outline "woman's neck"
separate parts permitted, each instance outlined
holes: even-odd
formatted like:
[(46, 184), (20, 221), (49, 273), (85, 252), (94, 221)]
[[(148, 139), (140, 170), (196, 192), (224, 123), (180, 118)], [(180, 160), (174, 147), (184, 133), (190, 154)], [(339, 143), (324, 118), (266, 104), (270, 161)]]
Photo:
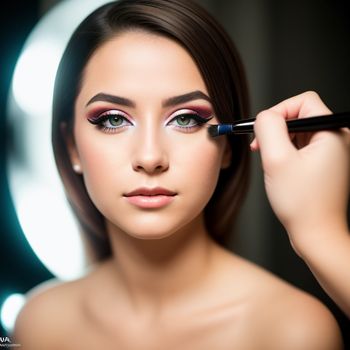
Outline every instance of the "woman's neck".
[(185, 227), (168, 237), (161, 239), (144, 240), (135, 238), (119, 230), (115, 227), (107, 224), (113, 255), (111, 263), (112, 269), (115, 273), (119, 288), (124, 292), (126, 297), (136, 310), (147, 309), (150, 313), (166, 307), (172, 307), (192, 293), (200, 288), (208, 275), (212, 261), (212, 253), (216, 246), (214, 242), (209, 236), (204, 226), (203, 217), (199, 217)]

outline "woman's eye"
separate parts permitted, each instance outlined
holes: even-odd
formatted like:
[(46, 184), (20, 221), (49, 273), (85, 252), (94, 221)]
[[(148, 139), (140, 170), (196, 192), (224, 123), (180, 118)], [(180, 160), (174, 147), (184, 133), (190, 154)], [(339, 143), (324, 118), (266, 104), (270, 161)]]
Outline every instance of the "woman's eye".
[(104, 121), (103, 120), (101, 124), (106, 127), (112, 127), (110, 128), (117, 127), (121, 127), (126, 122), (128, 122), (125, 118), (119, 115), (109, 115)]
[(197, 125), (197, 121), (191, 116), (187, 115), (182, 115), (177, 117), (176, 116), (175, 120), (178, 125), (182, 127), (186, 127), (190, 126)]
[(95, 125), (100, 129), (103, 131), (108, 132), (112, 132), (119, 131), (125, 127), (134, 125), (128, 120), (128, 119), (119, 113), (117, 112), (109, 111), (111, 112), (107, 112), (100, 115), (95, 119), (88, 119), (90, 123), (94, 124)]
[(192, 129), (200, 126), (204, 124), (210, 120), (212, 118), (204, 118), (195, 113), (184, 113), (174, 117), (168, 124), (181, 129), (187, 129), (191, 130)]

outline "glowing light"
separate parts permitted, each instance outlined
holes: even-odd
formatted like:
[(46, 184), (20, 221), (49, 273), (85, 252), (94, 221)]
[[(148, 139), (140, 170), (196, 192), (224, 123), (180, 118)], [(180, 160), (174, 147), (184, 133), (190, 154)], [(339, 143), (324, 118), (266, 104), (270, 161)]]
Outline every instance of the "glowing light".
[(9, 296), (4, 302), (1, 307), (1, 312), (0, 316), (2, 325), (4, 329), (8, 332), (12, 331), (14, 327), (16, 318), (18, 314), (25, 302), (25, 297), (21, 294), (17, 294), (17, 293)]
[(59, 3), (41, 19), (28, 38), (16, 66), (8, 103), (8, 113), (12, 139), (9, 147), (8, 170), (10, 189), (17, 215), (23, 231), (27, 239), (34, 251), (48, 269), (56, 276), (64, 280), (78, 277), (84, 273), (86, 262), (82, 241), (73, 217), (68, 207), (53, 159), (50, 136), (51, 132), (51, 109), (54, 80), (59, 61), (65, 47), (73, 31), (83, 18), (97, 7), (107, 2), (106, 0), (67, 0)]
[[(30, 233), (29, 239), (32, 248), (41, 261), (43, 261), (48, 269), (61, 279), (72, 279), (82, 274), (84, 265), (84, 253), (82, 244), (79, 236), (71, 229), (75, 227), (74, 218), (69, 210), (63, 193), (53, 190), (49, 183), (46, 186), (42, 181), (38, 182), (33, 178), (18, 180), (17, 190), (20, 196), (16, 197), (16, 205), (19, 221), (24, 232)], [(60, 216), (65, 213), (63, 217)]]
[(27, 48), (22, 54), (17, 64), (13, 81), (13, 91), (14, 97), (18, 104), (29, 114), (39, 117), (51, 109), (55, 73), (59, 62), (60, 53), (58, 47), (48, 41), (44, 40), (27, 47)]

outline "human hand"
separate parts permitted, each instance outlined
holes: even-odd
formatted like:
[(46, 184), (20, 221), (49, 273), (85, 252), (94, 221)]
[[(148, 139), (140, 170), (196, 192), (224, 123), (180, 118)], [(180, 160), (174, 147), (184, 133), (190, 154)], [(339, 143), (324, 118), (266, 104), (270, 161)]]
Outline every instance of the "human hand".
[(349, 194), (350, 172), (350, 132), (347, 128), (336, 131), (326, 131), (288, 135), (285, 119), (301, 118), (319, 115), (332, 114), (315, 92), (307, 92), (286, 100), (267, 110), (258, 114), (255, 126), (255, 132), (256, 138), (251, 145), (252, 150), (260, 150), (264, 175), (264, 180), (268, 198), (275, 213), (286, 229), (292, 244), (297, 253), (301, 255), (303, 250), (321, 240), (328, 241), (334, 234), (348, 231), (347, 226), (346, 212)]

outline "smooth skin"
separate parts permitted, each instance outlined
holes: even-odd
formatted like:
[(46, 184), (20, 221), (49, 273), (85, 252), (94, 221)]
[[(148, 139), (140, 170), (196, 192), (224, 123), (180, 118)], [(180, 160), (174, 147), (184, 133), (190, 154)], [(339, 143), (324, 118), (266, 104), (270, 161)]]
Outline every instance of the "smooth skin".
[[(208, 110), (212, 107), (206, 99), (199, 99), (167, 107), (161, 106), (164, 100), (194, 91), (208, 92), (194, 61), (182, 47), (166, 38), (138, 31), (123, 33), (101, 46), (91, 58), (86, 67), (81, 90), (76, 100), (75, 111), (74, 139), (68, 141), (72, 164), (83, 177), (91, 198), (105, 217), (113, 254), (110, 259), (97, 265), (84, 278), (50, 287), (45, 286), (34, 291), (17, 319), (14, 337), (24, 350), (51, 349), (116, 349), (145, 350), (166, 349), (170, 350), (281, 349), (336, 350), (342, 348), (342, 340), (336, 321), (328, 310), (319, 301), (253, 264), (218, 246), (210, 237), (204, 225), (203, 210), (215, 187), (219, 172), (229, 164), (231, 155), (225, 138), (211, 139), (204, 126), (184, 131), (173, 118), (184, 109)], [(177, 193), (170, 205), (156, 209), (139, 208), (125, 200), (124, 193), (143, 186), (163, 186)], [(86, 121), (97, 110), (122, 110), (130, 119), (130, 124), (115, 133), (107, 133)], [(134, 100), (134, 106), (128, 106), (102, 101), (88, 102), (99, 92), (122, 96)]]
[(255, 127), (256, 140), (250, 145), (254, 151), (260, 148), (265, 178), (265, 186), (269, 200), (275, 212), (287, 231), (292, 245), (296, 252), (307, 264), (319, 282), (326, 291), (350, 318), (350, 237), (346, 214), (349, 196), (350, 178), (350, 130), (344, 128), (337, 132), (321, 132), (305, 135), (294, 135), (291, 141), (286, 128), (285, 119), (306, 117), (315, 115), (332, 114), (315, 92), (307, 92), (284, 101), (259, 114)]

